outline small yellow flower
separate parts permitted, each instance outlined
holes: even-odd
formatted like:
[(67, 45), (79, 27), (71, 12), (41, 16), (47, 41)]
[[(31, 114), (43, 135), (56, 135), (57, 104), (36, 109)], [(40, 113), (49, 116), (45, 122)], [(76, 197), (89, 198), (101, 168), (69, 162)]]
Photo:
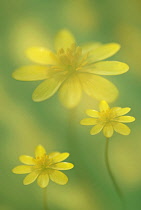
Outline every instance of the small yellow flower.
[(85, 125), (93, 125), (95, 126), (91, 129), (90, 134), (93, 135), (97, 134), (102, 130), (105, 137), (110, 138), (113, 134), (114, 131), (123, 135), (128, 135), (130, 134), (130, 130), (129, 127), (122, 123), (127, 123), (132, 122), (136, 119), (135, 118), (131, 116), (122, 116), (128, 113), (131, 109), (127, 107), (126, 108), (116, 107), (110, 108), (106, 101), (102, 100), (104, 101), (101, 101), (99, 107), (100, 111), (99, 112), (95, 110), (90, 109), (86, 110), (86, 114), (93, 118), (86, 118), (81, 120), (80, 123), (80, 124)]
[(68, 178), (65, 174), (58, 170), (68, 170), (73, 168), (75, 166), (71, 163), (65, 162), (60, 162), (66, 159), (69, 155), (69, 153), (64, 153), (54, 152), (47, 155), (45, 150), (43, 146), (39, 145), (38, 145), (35, 150), (35, 158), (25, 155), (20, 156), (19, 159), (22, 163), (26, 164), (27, 165), (22, 165), (15, 167), (12, 171), (13, 173), (18, 174), (28, 174), (23, 181), (23, 184), (26, 185), (33, 183), (36, 179), (38, 184), (41, 188), (45, 188), (48, 184), (50, 179), (54, 182), (58, 184), (63, 185), (67, 183), (68, 182)]
[(72, 108), (76, 106), (80, 101), (83, 89), (89, 96), (99, 100), (105, 100), (109, 102), (113, 101), (117, 98), (118, 94), (118, 90), (111, 82), (104, 78), (98, 75), (118, 75), (127, 72), (129, 68), (127, 64), (121, 62), (115, 61), (100, 61), (110, 57), (116, 53), (120, 49), (120, 45), (115, 43), (106, 44), (94, 43), (80, 47), (76, 45), (75, 37), (67, 30), (61, 30), (56, 37), (55, 42), (55, 48), (56, 52), (53, 52), (48, 49), (41, 47), (32, 47), (27, 50), (27, 55), (30, 60), (36, 63), (35, 65), (25, 66), (22, 67), (13, 72), (12, 77), (17, 80), (25, 81), (29, 81), (44, 80), (35, 90), (32, 95), (32, 99), (37, 102), (43, 101), (49, 98), (55, 94), (59, 89), (59, 97), (64, 106), (68, 108)]

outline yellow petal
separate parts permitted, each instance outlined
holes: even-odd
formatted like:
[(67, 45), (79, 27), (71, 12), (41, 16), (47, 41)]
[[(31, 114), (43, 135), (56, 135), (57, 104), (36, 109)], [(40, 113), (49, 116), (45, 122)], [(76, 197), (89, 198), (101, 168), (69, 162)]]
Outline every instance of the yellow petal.
[(33, 157), (25, 155), (23, 155), (19, 157), (19, 160), (23, 163), (29, 165), (35, 165), (35, 159)]
[(36, 158), (41, 157), (45, 155), (46, 155), (46, 151), (44, 147), (42, 145), (38, 145), (35, 149), (35, 156)]
[(95, 110), (89, 109), (87, 109), (86, 112), (87, 115), (91, 117), (98, 118), (99, 118), (99, 112)]
[(102, 61), (104, 62), (99, 62), (91, 65), (87, 67), (86, 72), (88, 72), (100, 75), (117, 75), (122, 74), (128, 71), (129, 70), (129, 66), (126, 64), (121, 62), (115, 61)]
[(50, 158), (53, 158), (61, 153), (58, 152), (53, 152), (48, 154)]
[(124, 108), (120, 108), (120, 106), (119, 109), (117, 109), (116, 113), (117, 111), (117, 116), (121, 116), (126, 114), (132, 109), (128, 107)]
[(60, 170), (68, 170), (73, 168), (75, 166), (71, 163), (65, 162), (60, 162), (62, 163), (57, 163), (53, 165), (51, 165), (52, 170), (53, 169)]
[(120, 45), (116, 43), (108, 43), (110, 44), (106, 44), (102, 45), (94, 50), (89, 54), (89, 60), (92, 62), (96, 62), (107, 58), (112, 56), (113, 55), (120, 49)]
[(90, 130), (90, 134), (93, 135), (97, 134), (103, 129), (103, 125), (102, 124), (98, 124), (96, 125)]
[(135, 118), (131, 116), (119, 116), (121, 117), (118, 117), (117, 116), (116, 121), (120, 122), (127, 123), (135, 121)]
[(114, 132), (113, 127), (110, 123), (106, 125), (105, 125), (103, 129), (103, 133), (105, 137), (110, 138), (113, 134), (113, 130)]
[(77, 76), (75, 75), (73, 75), (69, 77), (62, 85), (59, 91), (59, 97), (63, 105), (68, 108), (72, 108), (76, 106), (79, 102), (81, 98), (82, 88), (79, 80)]
[(33, 65), (29, 66), (24, 66), (18, 69), (13, 72), (12, 77), (17, 80), (26, 81), (30, 81), (43, 80), (48, 78), (48, 72), (49, 70), (47, 66), (40, 66)]
[(93, 50), (94, 50), (100, 46), (101, 46), (101, 43), (97, 42), (91, 42), (93, 43), (84, 44), (86, 45), (81, 45), (83, 52), (82, 50), (83, 55), (85, 53), (89, 53)]
[(55, 39), (55, 48), (57, 52), (58, 50), (63, 48), (65, 51), (67, 48), (71, 48), (70, 47), (74, 42), (75, 44), (75, 39), (73, 35), (72, 35), (70, 31), (63, 29), (65, 30), (61, 30), (57, 35)]
[(47, 186), (49, 182), (49, 175), (45, 172), (43, 172), (38, 176), (37, 183), (41, 188), (43, 188), (47, 187)]
[(13, 169), (12, 170), (13, 173), (18, 174), (24, 174), (29, 173), (34, 169), (32, 168), (34, 167), (25, 165), (22, 165), (18, 166)]
[(55, 163), (60, 162), (64, 160), (69, 157), (70, 154), (66, 152), (65, 153), (61, 153), (57, 155), (53, 158), (53, 162)]
[(97, 123), (97, 119), (91, 118), (84, 118), (86, 119), (82, 119), (80, 122), (81, 125), (96, 125)]
[(49, 50), (45, 48), (41, 47), (34, 47), (27, 49), (27, 52), (26, 53), (28, 58), (33, 61), (40, 64), (51, 65), (56, 65), (58, 62), (56, 57), (54, 53), (53, 53)]
[(30, 184), (34, 182), (38, 176), (40, 172), (39, 170), (36, 170), (32, 172), (25, 177), (23, 181), (23, 184), (26, 185)]
[(103, 100), (102, 100), (99, 105), (99, 108), (101, 112), (104, 111), (110, 110), (108, 109), (110, 108), (107, 102)]
[(58, 90), (64, 79), (63, 75), (62, 77), (58, 76), (54, 76), (54, 77), (48, 79), (44, 81), (37, 87), (33, 93), (32, 97), (33, 101), (38, 102), (43, 101), (49, 98), (53, 95), (54, 95), (57, 90)]
[(68, 181), (68, 177), (63, 173), (59, 171), (53, 169), (49, 169), (49, 176), (52, 181), (58, 184), (63, 185), (67, 183)]
[(84, 90), (88, 95), (98, 100), (104, 100), (108, 102), (112, 102), (113, 101), (117, 98), (118, 95), (118, 91), (116, 87), (115, 87), (113, 83), (112, 83), (106, 79), (100, 76), (87, 73), (79, 73), (79, 77)]
[(127, 126), (121, 123), (115, 123), (113, 127), (116, 132), (121, 134), (124, 135), (129, 135), (130, 133), (130, 128)]

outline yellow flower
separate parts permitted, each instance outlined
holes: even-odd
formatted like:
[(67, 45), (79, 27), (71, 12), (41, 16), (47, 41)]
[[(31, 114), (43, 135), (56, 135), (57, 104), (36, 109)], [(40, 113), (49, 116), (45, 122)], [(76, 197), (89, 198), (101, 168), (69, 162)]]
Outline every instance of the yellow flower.
[(68, 108), (72, 108), (76, 106), (79, 102), (82, 94), (82, 90), (84, 90), (86, 94), (98, 100), (105, 100), (109, 102), (113, 101), (117, 98), (118, 94), (118, 90), (111, 82), (104, 78), (98, 75), (118, 75), (127, 72), (129, 68), (127, 64), (121, 62), (115, 61), (100, 61), (109, 58), (116, 53), (120, 49), (120, 45), (115, 43), (104, 44), (96, 43), (88, 44), (81, 47), (77, 46), (74, 36), (67, 30), (61, 30), (56, 37), (55, 42), (55, 48), (56, 52), (53, 52), (48, 49), (41, 47), (32, 47), (27, 50), (27, 55), (29, 59), (37, 64), (22, 67), (13, 72), (12, 77), (17, 80), (25, 81), (29, 81), (44, 80), (35, 90), (32, 95), (32, 99), (37, 102), (43, 101), (49, 98), (53, 95), (59, 90), (59, 97), (64, 106)]
[(91, 129), (90, 134), (93, 135), (97, 134), (101, 131), (103, 130), (103, 133), (105, 137), (110, 138), (113, 134), (114, 131), (123, 135), (128, 135), (130, 134), (130, 130), (129, 127), (122, 123), (127, 123), (132, 122), (136, 119), (135, 118), (130, 116), (122, 116), (128, 113), (131, 109), (127, 107), (126, 108), (116, 107), (110, 108), (106, 101), (102, 100), (104, 101), (101, 101), (99, 107), (100, 111), (99, 112), (95, 110), (90, 109), (86, 110), (86, 114), (93, 118), (86, 118), (81, 120), (80, 123), (80, 124), (85, 125), (93, 125), (95, 126)]
[(54, 182), (59, 184), (62, 185), (66, 184), (68, 182), (68, 178), (65, 174), (58, 170), (68, 170), (73, 168), (75, 166), (71, 163), (65, 162), (60, 162), (66, 159), (69, 155), (69, 153), (64, 153), (54, 152), (47, 155), (45, 150), (43, 146), (39, 145), (38, 145), (35, 150), (35, 158), (25, 155), (20, 156), (19, 159), (22, 163), (27, 164), (25, 165), (21, 165), (16, 167), (11, 171), (16, 174), (28, 174), (23, 181), (23, 184), (26, 185), (33, 183), (36, 179), (38, 184), (41, 188), (45, 188), (48, 184), (50, 179)]

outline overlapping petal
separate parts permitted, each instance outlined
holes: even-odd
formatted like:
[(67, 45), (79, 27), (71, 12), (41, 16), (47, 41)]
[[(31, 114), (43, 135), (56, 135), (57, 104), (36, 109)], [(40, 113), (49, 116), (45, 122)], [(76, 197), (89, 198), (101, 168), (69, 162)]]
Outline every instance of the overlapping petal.
[(35, 149), (35, 156), (36, 158), (40, 158), (44, 156), (45, 154), (46, 156), (46, 151), (44, 147), (42, 145), (38, 145)]
[(119, 116), (121, 117), (118, 117), (117, 116), (116, 121), (120, 122), (127, 123), (135, 121), (135, 118), (131, 116)]
[(29, 165), (35, 165), (36, 163), (35, 164), (35, 159), (33, 157), (25, 155), (23, 155), (19, 157), (19, 160), (23, 163)]
[(34, 62), (37, 63), (47, 65), (54, 65), (58, 64), (58, 60), (55, 54), (49, 50), (45, 48), (41, 47), (31, 47), (33, 48), (28, 48), (26, 53), (28, 58)]
[(86, 52), (86, 54), (92, 52), (90, 51), (94, 51), (94, 50), (102, 45), (100, 42), (90, 42), (92, 43), (85, 44), (81, 46), (83, 50), (84, 51), (82, 51), (84, 55)]
[(89, 109), (87, 109), (86, 112), (87, 115), (91, 117), (98, 118), (99, 116), (99, 112), (95, 110)]
[(102, 130), (104, 125), (102, 124), (98, 124), (96, 125), (90, 130), (90, 134), (93, 135), (97, 134)]
[(59, 171), (52, 169), (47, 170), (49, 171), (49, 176), (52, 181), (58, 184), (63, 185), (67, 183), (68, 181), (68, 177), (63, 173)]
[(18, 166), (13, 169), (12, 170), (13, 173), (18, 174), (23, 174), (30, 173), (33, 169), (33, 167), (32, 166), (24, 165), (20, 165)]
[(106, 100), (107, 102), (111, 102), (115, 100), (116, 99), (118, 95), (118, 91), (114, 84), (107, 80), (108, 79), (103, 78), (100, 76), (87, 73), (79, 73), (79, 77), (83, 88), (86, 93), (90, 96), (98, 100)]
[(109, 106), (107, 102), (103, 100), (102, 100), (99, 105), (100, 112), (109, 110), (110, 107)]
[(80, 123), (82, 125), (96, 125), (97, 123), (97, 119), (91, 118), (85, 118), (81, 120)]
[(33, 183), (36, 179), (40, 173), (40, 171), (38, 170), (36, 170), (32, 172), (25, 177), (23, 181), (23, 184), (26, 185)]
[(65, 162), (61, 162), (51, 165), (52, 170), (53, 169), (60, 170), (68, 170), (73, 168), (75, 166), (71, 163)]
[(110, 57), (116, 53), (120, 48), (120, 45), (116, 43), (111, 43), (102, 45), (101, 46), (97, 48), (92, 51), (91, 52), (89, 55), (89, 61), (93, 62), (97, 62), (98, 61), (103, 60)]
[(47, 172), (43, 172), (38, 176), (37, 181), (38, 185), (42, 188), (48, 187), (47, 186), (49, 182), (49, 176)]
[(17, 80), (24, 81), (32, 81), (43, 80), (48, 78), (48, 72), (51, 70), (46, 66), (40, 66), (34, 65), (30, 65), (28, 66), (24, 66), (18, 69), (13, 72), (12, 77)]
[(128, 71), (129, 70), (129, 66), (126, 64), (121, 62), (115, 61), (101, 61), (103, 62), (98, 62), (88, 66), (86, 66), (85, 71), (87, 72), (96, 74), (101, 75), (117, 75), (122, 74)]
[(60, 76), (62, 75), (57, 75), (55, 76), (50, 78), (44, 81), (37, 87), (33, 93), (32, 98), (35, 102), (38, 102), (43, 101), (49, 98), (53, 95), (54, 95), (57, 90), (58, 90), (64, 79), (64, 75)]
[(114, 131), (113, 126), (109, 123), (105, 125), (103, 129), (103, 133), (105, 137), (110, 138), (112, 136)]
[(123, 135), (129, 135), (130, 133), (130, 128), (126, 125), (122, 123), (115, 123), (113, 126), (114, 130), (118, 133), (122, 134)]
[(128, 107), (124, 108), (119, 107), (117, 111), (115, 112), (117, 112), (117, 116), (121, 116), (126, 114), (132, 109)]
[(70, 76), (62, 85), (59, 90), (59, 97), (63, 105), (68, 108), (72, 108), (76, 106), (79, 102), (81, 98), (82, 90), (82, 89), (78, 76), (74, 74), (75, 75)]
[(65, 153), (61, 153), (57, 155), (54, 157), (53, 158), (53, 162), (55, 163), (60, 162), (64, 160), (69, 157), (70, 154), (66, 152)]
[(71, 32), (65, 29), (63, 30), (61, 30), (57, 35), (55, 39), (55, 48), (57, 52), (58, 50), (63, 48), (65, 51), (67, 48), (71, 48), (70, 47), (74, 42), (75, 44), (75, 39)]

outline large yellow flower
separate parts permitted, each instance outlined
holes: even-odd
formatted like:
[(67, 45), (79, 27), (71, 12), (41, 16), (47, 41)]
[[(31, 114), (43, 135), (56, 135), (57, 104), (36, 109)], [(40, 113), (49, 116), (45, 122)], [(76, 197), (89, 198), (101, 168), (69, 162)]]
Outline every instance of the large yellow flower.
[(48, 49), (40, 47), (32, 47), (27, 50), (27, 55), (29, 59), (37, 64), (28, 66), (24, 66), (16, 70), (11, 76), (17, 80), (28, 81), (45, 80), (34, 90), (32, 97), (34, 101), (38, 102), (43, 101), (49, 98), (53, 95), (59, 90), (59, 97), (64, 106), (68, 108), (72, 108), (76, 106), (80, 101), (83, 90), (90, 96), (98, 100), (105, 100), (111, 102), (115, 100), (118, 94), (118, 90), (111, 82), (104, 78), (98, 75), (118, 75), (126, 72), (129, 68), (127, 64), (121, 62), (115, 61), (100, 61), (110, 57), (116, 53), (120, 49), (120, 45), (115, 43), (106, 44), (94, 43), (80, 47), (76, 45), (75, 39), (71, 33), (67, 30), (61, 30), (56, 37), (55, 42), (55, 46), (56, 52), (52, 52)]
[(95, 126), (91, 129), (90, 134), (93, 135), (97, 134), (102, 130), (103, 130), (103, 134), (108, 138), (109, 138), (112, 136), (114, 131), (115, 131), (123, 135), (128, 135), (130, 134), (130, 130), (129, 127), (122, 123), (127, 123), (132, 122), (136, 119), (135, 118), (131, 116), (122, 116), (128, 113), (131, 109), (128, 107), (125, 108), (117, 107), (110, 108), (106, 101), (102, 100), (104, 101), (101, 101), (99, 107), (100, 111), (99, 112), (95, 110), (90, 109), (86, 110), (86, 114), (93, 118), (86, 118), (81, 120), (80, 123), (80, 124), (85, 125), (93, 125)]
[(71, 163), (65, 162), (60, 162), (66, 159), (69, 155), (69, 153), (64, 153), (54, 152), (47, 155), (45, 150), (43, 146), (40, 145), (36, 147), (35, 152), (35, 158), (31, 157), (32, 156), (23, 155), (19, 157), (20, 161), (27, 165), (22, 165), (15, 167), (12, 171), (17, 174), (25, 174), (29, 173), (25, 178), (23, 181), (23, 184), (26, 185), (33, 183), (36, 179), (38, 184), (41, 188), (45, 188), (48, 184), (50, 179), (54, 182), (59, 184), (62, 185), (66, 184), (68, 182), (68, 178), (65, 174), (58, 170), (68, 170), (73, 168), (75, 166)]

